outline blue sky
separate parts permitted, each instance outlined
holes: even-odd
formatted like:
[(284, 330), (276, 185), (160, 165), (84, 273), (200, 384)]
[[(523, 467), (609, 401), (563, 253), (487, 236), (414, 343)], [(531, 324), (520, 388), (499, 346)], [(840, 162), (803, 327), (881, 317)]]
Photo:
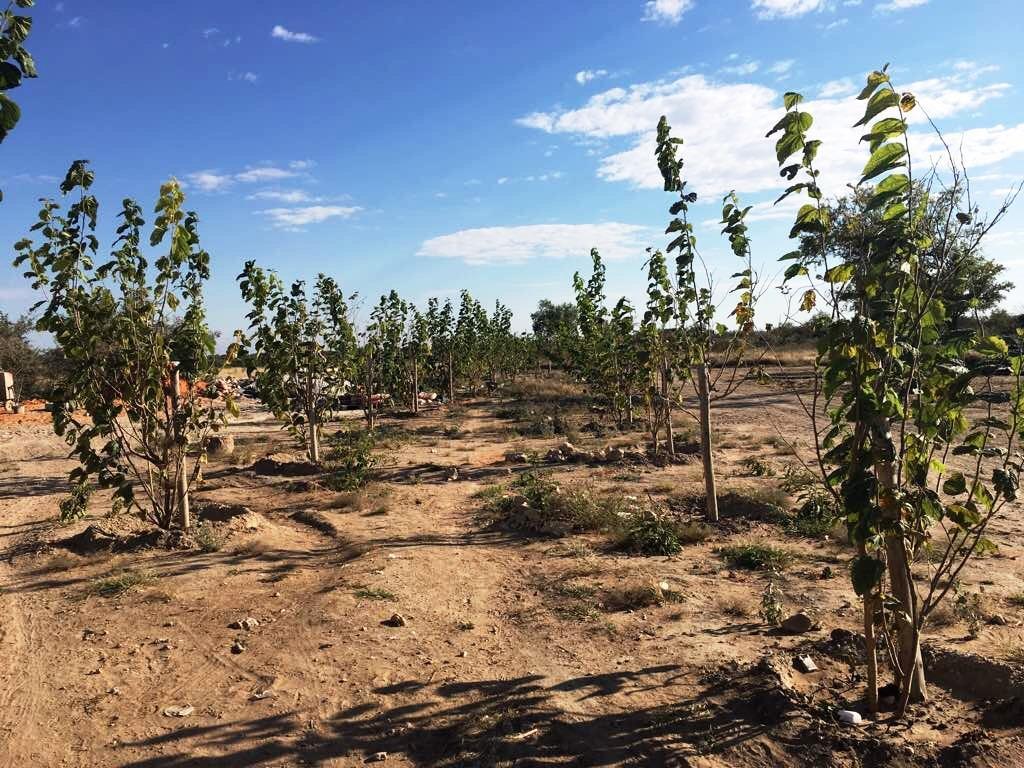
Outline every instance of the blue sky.
[[(39, 0), (30, 45), (41, 75), (12, 94), (22, 106), (23, 120), (0, 148), (0, 241), (9, 245), (27, 232), (42, 196), (57, 196), (57, 181), (76, 157), (92, 160), (107, 235), (123, 196), (135, 197), (149, 210), (162, 180), (174, 175), (186, 185), (189, 206), (200, 212), (202, 241), (214, 259), (208, 298), (213, 326), (228, 332), (242, 323), (244, 311), (234, 279), (247, 258), (278, 270), (286, 280), (327, 272), (371, 301), (392, 287), (416, 303), (465, 288), (489, 305), (497, 297), (512, 307), (522, 329), (538, 299), (569, 300), (572, 272), (589, 269), (589, 248), (598, 245), (609, 259), (609, 294), (642, 300), (644, 246), (663, 246), (669, 196), (661, 192), (650, 141), (658, 116), (665, 113), (683, 138), (687, 174), (702, 198), (697, 210), (699, 246), (723, 281), (735, 267), (716, 226), (722, 194), (733, 188), (755, 208), (750, 218), (756, 258), (770, 280), (793, 213), (769, 208), (781, 187), (766, 131), (779, 116), (783, 91), (802, 91), (815, 118), (826, 187), (840, 193), (867, 157), (852, 124), (859, 116), (854, 93), (866, 72), (891, 60), (893, 73), (964, 150), (980, 206), (993, 209), (1024, 172), (1024, 115), (1019, 90), (1024, 74), (1018, 36), (1024, 17), (1020, 0), (623, 0), (484, 2), (191, 2)], [(1015, 246), (1024, 234), (1024, 212), (1018, 206), (996, 231), (987, 253), (1005, 263), (1017, 285), (1007, 308), (1024, 311), (1024, 258)], [(25, 283), (5, 258), (0, 266), (0, 310), (17, 315), (34, 301)], [(777, 320), (786, 305), (770, 290), (760, 306), (761, 320)], [(937, 149), (924, 127), (916, 124), (921, 158)]]

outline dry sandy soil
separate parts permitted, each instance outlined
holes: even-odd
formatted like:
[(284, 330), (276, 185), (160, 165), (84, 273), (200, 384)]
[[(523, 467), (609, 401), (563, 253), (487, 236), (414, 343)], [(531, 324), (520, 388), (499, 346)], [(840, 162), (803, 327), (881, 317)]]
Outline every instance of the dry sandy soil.
[[(598, 533), (543, 538), (488, 524), (479, 492), (526, 469), (503, 460), (509, 449), (547, 451), (565, 437), (520, 437), (493, 398), (411, 417), (384, 419), (382, 463), (369, 485), (357, 493), (335, 493), (313, 478), (260, 475), (248, 469), (258, 457), (292, 448), (286, 436), (253, 401), (230, 428), (238, 443), (233, 456), (211, 462), (193, 505), (244, 505), (250, 512), (210, 522), (219, 550), (170, 549), (146, 539), (139, 523), (107, 516), (108, 499), (96, 494), (88, 518), (64, 528), (55, 523), (70, 461), (44, 418), (0, 417), (0, 766), (109, 766), (151, 768), (254, 766), (457, 765), (703, 766), (1024, 766), (1024, 635), (1024, 514), (1019, 503), (992, 530), (999, 552), (973, 563), (962, 582), (1002, 624), (984, 624), (975, 639), (951, 612), (929, 633), (933, 701), (914, 708), (910, 723), (881, 719), (852, 728), (835, 722), (837, 707), (859, 707), (863, 693), (858, 638), (829, 639), (835, 628), (857, 631), (858, 608), (845, 571), (852, 552), (841, 536), (809, 540), (785, 533), (780, 524), (735, 516), (675, 557), (627, 555)], [(775, 495), (785, 466), (796, 463), (786, 439), (806, 454), (808, 428), (792, 397), (777, 389), (750, 384), (719, 408), (717, 458), (723, 491)], [(557, 465), (550, 472), (563, 487), (649, 499), (683, 498), (701, 489), (699, 461), (658, 468), (649, 464)], [(796, 556), (778, 581), (787, 613), (805, 608), (821, 626), (803, 635), (782, 635), (757, 618), (765, 573), (730, 569), (716, 548), (769, 540)], [(638, 441), (639, 435), (594, 436), (580, 427), (596, 418), (558, 386), (540, 382), (520, 408), (568, 414), (585, 446)], [(642, 594), (664, 580), (668, 598), (647, 606), (621, 603), (630, 586)], [(759, 456), (776, 474), (751, 478), (743, 460)], [(793, 657), (806, 651), (820, 669), (807, 675), (793, 668)], [(110, 540), (86, 542), (82, 534), (90, 525), (116, 535)], [(249, 616), (259, 623), (247, 630), (228, 626)], [(185, 718), (168, 714), (175, 706), (192, 708)], [(398, 612), (405, 626), (383, 624)]]

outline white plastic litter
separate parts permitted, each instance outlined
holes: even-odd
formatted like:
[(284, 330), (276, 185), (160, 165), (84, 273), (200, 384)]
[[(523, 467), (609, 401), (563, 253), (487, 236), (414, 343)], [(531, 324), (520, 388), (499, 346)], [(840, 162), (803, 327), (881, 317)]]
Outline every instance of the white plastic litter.
[(857, 725), (863, 723), (863, 719), (859, 712), (848, 710), (839, 710), (838, 715), (839, 721), (844, 724)]

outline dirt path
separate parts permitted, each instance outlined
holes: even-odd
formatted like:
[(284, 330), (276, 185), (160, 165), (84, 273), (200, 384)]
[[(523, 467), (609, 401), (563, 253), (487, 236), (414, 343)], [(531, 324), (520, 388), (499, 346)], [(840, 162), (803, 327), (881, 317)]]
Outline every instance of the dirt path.
[[(853, 765), (788, 747), (807, 726), (778, 695), (777, 677), (747, 670), (767, 652), (784, 661), (807, 640), (767, 634), (754, 615), (763, 577), (723, 569), (713, 541), (691, 546), (679, 557), (638, 558), (607, 550), (598, 538), (531, 539), (483, 525), (476, 491), (512, 478), (501, 456), (511, 447), (545, 447), (553, 441), (512, 436), (489, 401), (449, 414), (441, 410), (389, 423), (381, 449), (386, 462), (366, 490), (342, 495), (308, 482), (244, 471), (258, 457), (288, 447), (287, 438), (252, 404), (233, 426), (237, 455), (210, 465), (196, 503), (243, 504), (255, 514), (231, 521), (223, 548), (211, 552), (154, 550), (74, 554), (56, 545), (91, 524), (115, 528), (97, 497), (90, 519), (61, 530), (52, 526), (67, 465), (46, 425), (24, 425), (18, 441), (0, 441), (1, 460), (0, 487), (0, 765), (156, 768), (271, 766), (356, 766), (385, 751), (388, 765), (442, 766), (455, 765)], [(845, 579), (819, 577), (824, 564), (840, 571), (844, 551), (838, 542), (790, 543), (802, 558), (779, 582), (789, 604), (812, 606), (828, 628), (857, 625)], [(665, 493), (665, 488), (699, 487), (698, 465), (662, 469), (576, 466), (558, 469), (559, 482), (620, 494)], [(736, 488), (735, 467), (749, 453), (764, 399), (757, 398), (722, 416), (722, 480)], [(670, 581), (680, 598), (673, 603), (626, 610), (604, 607), (601, 596), (620, 588)], [(818, 656), (822, 674), (785, 680), (808, 697), (836, 696), (830, 687), (849, 673)], [(97, 587), (127, 574), (138, 579), (131, 589), (103, 595)], [(730, 541), (778, 534), (755, 524), (731, 535)], [(950, 745), (959, 735), (950, 729), (913, 735)], [(1013, 569), (1002, 569), (999, 588), (1014, 590)], [(259, 623), (248, 631), (228, 627), (246, 616)], [(192, 706), (184, 719), (166, 715), (168, 707)], [(773, 412), (782, 421), (793, 416), (791, 407)], [(383, 624), (398, 612), (405, 626)]]

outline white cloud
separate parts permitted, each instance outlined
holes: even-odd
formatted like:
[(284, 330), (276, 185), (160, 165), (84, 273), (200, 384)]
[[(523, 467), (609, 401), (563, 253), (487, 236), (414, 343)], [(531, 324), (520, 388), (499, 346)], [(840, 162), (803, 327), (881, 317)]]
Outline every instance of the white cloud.
[[(969, 169), (993, 165), (1013, 156), (1024, 152), (1024, 122), (1013, 126), (998, 125), (990, 127), (969, 129), (959, 133), (946, 134), (945, 139), (958, 161), (962, 150), (964, 164)], [(945, 150), (938, 138), (932, 134), (918, 135), (910, 148), (928, 152), (934, 162), (942, 162), (945, 157)]]
[(205, 192), (220, 192), (226, 190), (235, 184), (261, 183), (277, 181), (305, 176), (304, 169), (312, 166), (312, 161), (293, 161), (288, 168), (284, 168), (267, 164), (247, 168), (241, 171), (233, 173), (224, 173), (220, 171), (208, 169), (190, 173), (185, 175), (186, 184)]
[(230, 72), (228, 75), (228, 81), (243, 81), (252, 84), (256, 84), (259, 80), (259, 75), (253, 72), (247, 71), (239, 73)]
[(293, 231), (310, 224), (321, 223), (332, 218), (348, 219), (363, 209), (357, 206), (335, 206), (313, 205), (304, 207), (286, 208), (275, 208), (258, 211), (256, 213), (267, 217), (273, 227)]
[(276, 25), (272, 28), (271, 37), (273, 38), (283, 40), (287, 42), (294, 42), (308, 44), (319, 42), (319, 38), (307, 33), (301, 32), (294, 32), (280, 25)]
[(299, 175), (298, 171), (272, 166), (262, 166), (258, 167), (250, 168), (238, 173), (234, 175), (235, 180), (244, 183), (274, 181), (289, 178), (293, 178)]
[(763, 19), (792, 18), (823, 9), (825, 5), (824, 0), (753, 0), (751, 8), (757, 12), (758, 18)]
[(695, 0), (647, 0), (642, 21), (651, 21), (673, 25), (678, 24), (685, 13), (695, 7)]
[(507, 177), (501, 177), (497, 179), (497, 183), (498, 185), (502, 185), (506, 184), (509, 180), (509, 178)]
[(925, 5), (930, 0), (889, 0), (886, 2), (875, 4), (875, 11), (883, 13), (891, 13)]
[(220, 174), (214, 171), (206, 170), (186, 174), (185, 177), (188, 185), (193, 186), (204, 192), (212, 192), (223, 191), (229, 187), (235, 182), (231, 175)]
[(759, 62), (755, 61), (748, 61), (741, 64), (722, 67), (720, 71), (724, 73), (742, 76), (752, 74), (759, 69)]
[(247, 199), (254, 200), (273, 200), (291, 204), (310, 202), (319, 202), (320, 198), (310, 196), (306, 191), (297, 189), (289, 190), (260, 190), (246, 197)]
[(845, 96), (851, 94), (856, 90), (856, 86), (851, 78), (842, 78), (826, 82), (821, 88), (818, 94), (819, 98), (830, 98), (840, 96)]
[(551, 180), (557, 180), (563, 177), (563, 172), (559, 171), (554, 171), (536, 175), (530, 175), (523, 177), (522, 181), (533, 182), (545, 182)]
[(848, 23), (848, 19), (844, 17), (833, 21), (828, 23), (824, 26), (825, 31), (830, 31), (844, 26)]
[[(701, 195), (720, 195), (734, 188), (745, 193), (778, 190), (782, 185), (774, 155), (774, 139), (763, 135), (782, 115), (781, 92), (767, 86), (750, 83), (723, 83), (700, 74), (675, 79), (641, 83), (596, 94), (579, 107), (527, 114), (518, 123), (551, 134), (568, 134), (576, 141), (627, 140), (626, 148), (601, 153), (597, 173), (604, 180), (626, 182), (640, 188), (660, 188), (663, 184), (653, 157), (654, 130), (661, 115), (667, 115), (675, 135), (686, 139), (681, 151), (686, 176)], [(865, 130), (851, 127), (863, 115), (863, 103), (840, 95), (833, 84), (831, 96), (819, 96), (805, 105), (815, 120), (810, 136), (824, 141), (818, 160), (825, 191), (842, 192), (847, 181), (855, 180), (867, 157), (866, 146), (858, 142)], [(900, 90), (910, 90), (935, 119), (973, 112), (981, 105), (1004, 94), (1008, 84), (977, 85), (963, 72), (953, 72), (945, 77), (897, 84)], [(1014, 147), (1022, 140), (1017, 127), (998, 126), (963, 134), (968, 166), (991, 164), (1020, 150)], [(913, 126), (923, 128), (921, 150), (933, 154), (935, 148), (928, 143), (926, 119), (921, 109), (908, 115)]]
[(593, 80), (607, 76), (608, 72), (604, 69), (590, 70), (579, 70), (575, 75), (575, 79), (578, 84), (583, 85)]
[(202, 33), (203, 37), (208, 39), (213, 36), (218, 34), (221, 31), (215, 27), (211, 27), (203, 30)]
[(789, 73), (795, 63), (795, 59), (779, 60), (772, 64), (767, 70), (770, 74), (784, 75)]
[(501, 226), (463, 230), (426, 240), (418, 252), (420, 256), (457, 259), (472, 265), (516, 264), (535, 259), (557, 259), (586, 256), (591, 248), (598, 248), (606, 259), (612, 260), (643, 255), (647, 235), (654, 234), (645, 227), (617, 222), (596, 224), (548, 224), (505, 227)]

